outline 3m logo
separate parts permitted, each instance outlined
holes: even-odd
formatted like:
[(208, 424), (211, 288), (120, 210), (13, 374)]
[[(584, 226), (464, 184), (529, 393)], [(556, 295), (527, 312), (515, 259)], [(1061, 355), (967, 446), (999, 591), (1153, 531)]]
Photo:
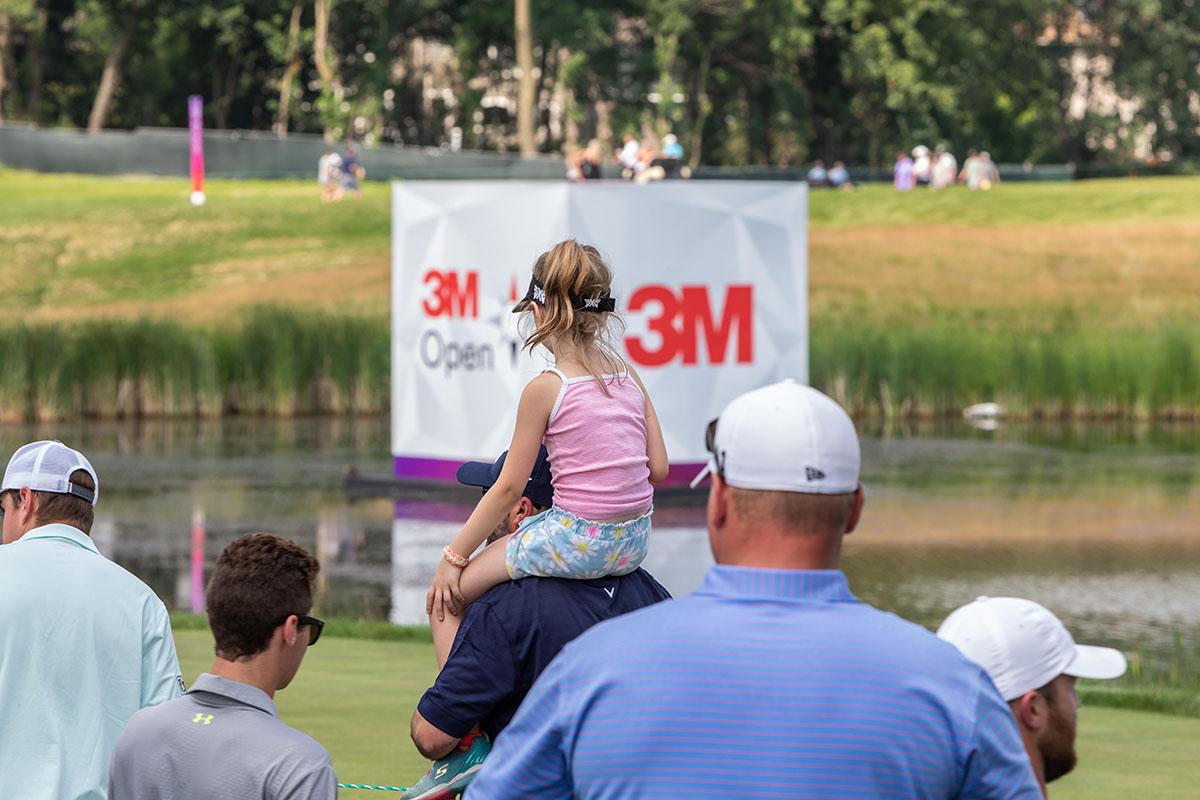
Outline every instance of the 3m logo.
[(206, 726), (210, 725), (215, 717), (211, 714), (196, 713), (192, 721), (193, 724), (202, 724)]
[(424, 311), (428, 317), (478, 317), (478, 271), (471, 271), (463, 273), (455, 271), (443, 271), (432, 269), (424, 274), (422, 281), (430, 292), (421, 303)]
[(637, 312), (649, 306), (658, 306), (660, 310), (649, 318), (648, 329), (660, 339), (657, 343), (636, 337), (626, 337), (625, 342), (628, 354), (635, 363), (647, 367), (663, 366), (680, 357), (685, 365), (699, 364), (700, 343), (703, 339), (709, 364), (725, 364), (729, 354), (730, 339), (737, 338), (733, 354), (735, 363), (744, 364), (753, 362), (753, 289), (752, 285), (731, 285), (727, 287), (719, 316), (715, 315), (708, 286), (682, 286), (678, 293), (664, 285), (647, 285), (635, 290), (629, 302), (629, 312)]

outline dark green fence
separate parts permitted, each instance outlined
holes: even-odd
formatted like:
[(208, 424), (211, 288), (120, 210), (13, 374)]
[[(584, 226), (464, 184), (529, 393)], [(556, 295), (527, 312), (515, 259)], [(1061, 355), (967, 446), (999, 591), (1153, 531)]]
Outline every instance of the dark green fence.
[[(105, 131), (95, 134), (78, 131), (0, 125), (0, 163), (9, 168), (46, 172), (90, 174), (135, 174), (187, 176), (189, 167), (189, 132), (181, 129), (138, 129), (131, 131)], [(562, 179), (566, 174), (562, 160), (548, 155), (525, 159), (514, 153), (478, 152), (444, 152), (431, 148), (385, 147), (362, 148), (360, 159), (370, 179), (414, 178), (437, 179), (489, 178), (494, 179)], [(206, 132), (204, 138), (206, 175), (217, 178), (315, 178), (317, 161), (328, 145), (318, 136), (296, 135), (280, 138), (266, 132)]]
[[(90, 174), (138, 174), (186, 176), (188, 172), (188, 131), (181, 129), (142, 128), (131, 131), (104, 131), (94, 135), (82, 131), (10, 125), (0, 127), (0, 166), (33, 171)], [(509, 179), (562, 180), (567, 173), (560, 157), (542, 154), (525, 160), (517, 154), (479, 151), (453, 152), (433, 148), (384, 146), (362, 148), (361, 159), (369, 180), (408, 179)], [(317, 135), (296, 134), (281, 138), (267, 132), (239, 131), (209, 131), (204, 136), (207, 175), (219, 178), (315, 178), (317, 160), (328, 145)], [(997, 165), (1003, 182), (1066, 181), (1085, 178), (1191, 174), (1200, 174), (1200, 163), (1180, 160), (1159, 165), (1120, 163)], [(692, 178), (708, 180), (804, 180), (806, 168), (765, 166), (723, 167), (700, 166), (693, 171)], [(891, 169), (850, 168), (851, 179), (858, 183), (891, 181)], [(603, 165), (604, 178), (617, 178), (620, 170), (614, 165)]]

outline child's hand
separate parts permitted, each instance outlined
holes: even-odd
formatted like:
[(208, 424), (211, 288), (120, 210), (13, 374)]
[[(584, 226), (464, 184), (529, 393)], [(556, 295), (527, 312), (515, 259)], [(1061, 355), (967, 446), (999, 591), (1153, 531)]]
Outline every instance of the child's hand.
[(438, 622), (443, 621), (447, 610), (452, 614), (457, 616), (466, 605), (465, 599), (460, 590), (460, 581), (462, 568), (457, 567), (442, 558), (430, 588), (427, 592), (427, 614), (432, 614), (436, 608)]

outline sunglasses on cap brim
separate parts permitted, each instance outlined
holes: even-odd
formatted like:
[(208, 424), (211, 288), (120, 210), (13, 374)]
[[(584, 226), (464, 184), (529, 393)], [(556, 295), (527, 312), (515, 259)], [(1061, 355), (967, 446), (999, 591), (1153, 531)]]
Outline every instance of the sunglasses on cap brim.
[(705, 448), (710, 455), (710, 459), (701, 472), (689, 483), (689, 488), (696, 488), (705, 478), (714, 473), (723, 479), (724, 455), (717, 452), (715, 439), (719, 418), (714, 418), (707, 424), (705, 432)]

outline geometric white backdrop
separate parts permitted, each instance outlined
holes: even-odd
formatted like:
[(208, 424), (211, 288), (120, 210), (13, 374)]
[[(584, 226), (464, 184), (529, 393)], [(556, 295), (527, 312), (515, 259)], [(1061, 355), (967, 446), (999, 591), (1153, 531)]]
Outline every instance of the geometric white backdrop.
[(413, 181), (393, 183), (392, 447), (398, 475), (451, 480), (458, 461), (493, 458), (509, 444), (520, 388), (550, 361), (546, 355), (521, 353), (512, 302), (524, 293), (534, 259), (567, 236), (598, 247), (614, 271), (616, 304), (627, 330), (616, 338), (621, 352), (638, 369), (659, 412), (675, 479), (685, 479), (704, 458), (703, 427), (736, 394), (788, 376), (807, 383), (807, 188), (791, 182), (678, 181), (639, 186), (626, 183)]

